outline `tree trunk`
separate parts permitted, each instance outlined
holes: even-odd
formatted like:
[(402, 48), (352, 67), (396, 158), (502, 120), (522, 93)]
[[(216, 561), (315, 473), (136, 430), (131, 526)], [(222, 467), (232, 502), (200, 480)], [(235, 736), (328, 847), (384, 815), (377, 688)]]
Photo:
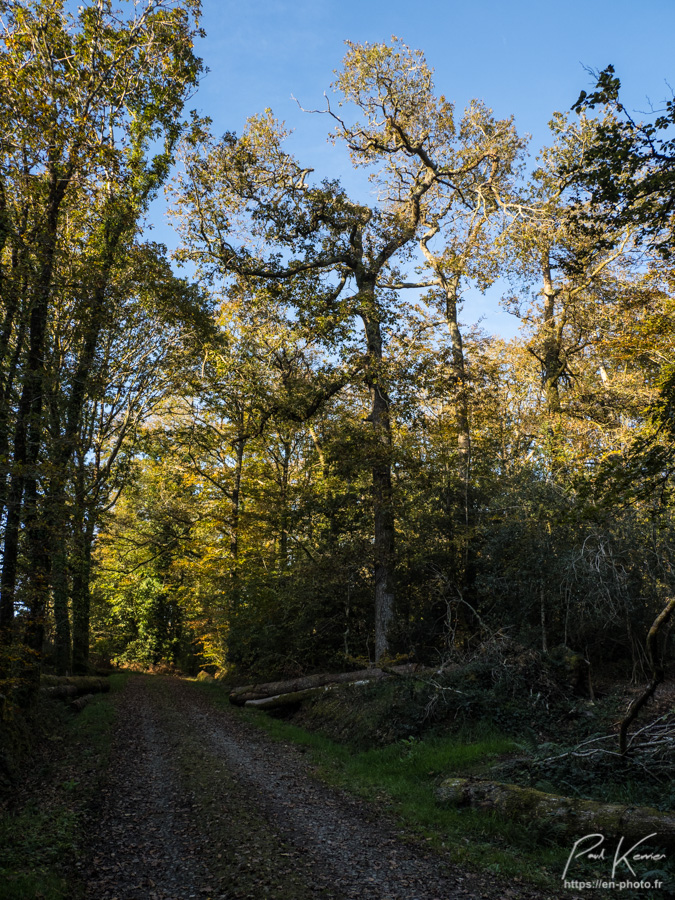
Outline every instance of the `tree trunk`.
[(459, 286), (459, 277), (457, 276), (445, 284), (446, 298), (446, 321), (451, 340), (452, 368), (456, 391), (454, 401), (457, 432), (458, 466), (462, 487), (463, 513), (466, 531), (464, 543), (464, 561), (466, 569), (466, 556), (468, 552), (469, 506), (469, 494), (471, 471), (471, 439), (468, 402), (466, 386), (466, 371), (462, 337), (457, 317), (457, 309)]
[(14, 599), (16, 584), (19, 538), (24, 485), (24, 471), (26, 451), (26, 405), (23, 401), (19, 406), (14, 438), (12, 470), (7, 500), (7, 514), (4, 537), (2, 574), (0, 580), (0, 627), (4, 641), (9, 642), (12, 638), (12, 624), (14, 616)]
[(656, 832), (654, 841), (657, 845), (675, 846), (675, 812), (659, 812), (655, 809), (626, 806), (563, 797), (516, 785), (459, 778), (448, 778), (437, 788), (436, 797), (440, 804), (456, 807), (469, 806), (498, 813), (508, 819), (530, 824), (534, 821), (548, 821), (572, 836), (591, 834), (598, 831), (608, 835), (622, 836), (629, 841), (638, 840)]
[(52, 521), (52, 527), (60, 533), (60, 540), (53, 541), (53, 549), (51, 559), (51, 576), (55, 633), (55, 668), (58, 675), (65, 675), (69, 673), (71, 666), (71, 635), (68, 602), (69, 596), (67, 537), (65, 532), (63, 516), (59, 516), (57, 521)]
[[(0, 294), (5, 306), (5, 313), (0, 334), (0, 368), (3, 374), (0, 383), (0, 520), (4, 514), (7, 502), (8, 480), (11, 472), (10, 459), (11, 407), (15, 379), (19, 369), (19, 363), (24, 349), (27, 323), (26, 307), (26, 281), (17, 251), (13, 249), (11, 270), (12, 274), (10, 280), (2, 277), (2, 266), (0, 262)], [(14, 325), (17, 314), (19, 318), (18, 328)], [(12, 349), (11, 342), (14, 335), (14, 345)], [(15, 284), (17, 280), (21, 281), (20, 285)]]
[(630, 705), (628, 710), (620, 725), (619, 740), (619, 749), (621, 754), (627, 754), (627, 739), (628, 729), (643, 707), (653, 695), (660, 684), (664, 681), (665, 672), (658, 646), (658, 639), (661, 629), (667, 626), (675, 607), (675, 598), (671, 598), (652, 624), (647, 637), (646, 648), (652, 676), (649, 684), (642, 694), (637, 697)]
[(451, 370), (452, 400), (457, 437), (457, 464), (456, 473), (459, 479), (460, 489), (455, 490), (455, 479), (451, 474), (448, 479), (446, 508), (452, 547), (458, 555), (457, 589), (461, 596), (470, 591), (475, 579), (475, 564), (472, 553), (471, 540), (471, 508), (470, 497), (472, 454), (470, 415), (463, 341), (458, 319), (458, 309), (462, 279), (465, 275), (468, 255), (475, 246), (485, 221), (483, 217), (474, 218), (466, 236), (463, 250), (455, 252), (452, 257), (438, 256), (430, 250), (429, 243), (441, 230), (438, 221), (427, 223), (427, 229), (420, 242), (422, 252), (435, 275), (445, 303), (445, 318), (451, 342)]
[(80, 696), (91, 693), (110, 692), (110, 681), (106, 678), (92, 676), (80, 677), (70, 676), (66, 677), (50, 676), (42, 676), (40, 680), (41, 690), (48, 696), (58, 698), (68, 698), (72, 696)]
[[(73, 572), (72, 585), (72, 659), (73, 673), (83, 675), (88, 671), (89, 661), (90, 626), (90, 587), (91, 557), (94, 532), (95, 515), (90, 509), (88, 517), (80, 494), (76, 508), (74, 530), (72, 568)], [(83, 486), (80, 482), (79, 490), (83, 490)]]
[[(472, 452), (469, 407), (466, 378), (466, 369), (462, 337), (457, 316), (457, 311), (460, 286), (460, 275), (456, 274), (449, 280), (441, 272), (442, 284), (445, 294), (445, 307), (446, 321), (451, 340), (452, 374), (454, 385), (454, 400), (455, 422), (457, 430), (458, 474), (461, 487), (458, 511), (462, 519), (458, 529), (460, 566), (459, 577), (461, 595), (470, 593), (475, 577), (471, 543), (471, 507), (470, 500)], [(457, 514), (452, 508), (450, 513), (454, 519)], [(449, 491), (451, 498), (455, 491)]]
[(234, 444), (236, 462), (235, 463), (234, 478), (233, 487), (231, 495), (231, 521), (230, 544), (230, 553), (233, 563), (233, 575), (236, 580), (238, 558), (239, 554), (239, 527), (241, 486), (245, 440), (243, 437), (239, 437)]
[(542, 273), (544, 302), (542, 336), (542, 355), (544, 388), (549, 415), (556, 415), (560, 413), (561, 409), (558, 383), (563, 370), (560, 357), (560, 345), (555, 312), (555, 303), (558, 293), (553, 285), (550, 262), (549, 252), (545, 251), (542, 258)]
[(270, 697), (310, 690), (328, 684), (338, 684), (367, 679), (372, 680), (384, 677), (381, 669), (367, 669), (354, 672), (332, 674), (322, 673), (283, 681), (243, 686), (232, 690), (229, 695), (230, 702), (234, 705), (241, 706), (250, 701), (266, 699)]
[(235, 457), (235, 465), (233, 485), (230, 504), (230, 545), (231, 567), (230, 577), (231, 583), (231, 598), (230, 603), (232, 611), (238, 611), (240, 600), (239, 565), (239, 538), (241, 491), (244, 452), (246, 440), (243, 436), (243, 420), (240, 424), (241, 434), (234, 443)]
[(43, 423), (42, 411), (45, 375), (44, 355), (49, 303), (52, 287), (52, 275), (56, 248), (58, 215), (69, 180), (52, 171), (50, 188), (40, 249), (41, 256), (28, 322), (28, 351), (15, 432), (13, 463), (3, 557), (3, 570), (1, 582), (0, 622), (4, 625), (11, 623), (14, 612), (20, 524), (24, 521), (30, 568), (26, 594), (30, 619), (28, 625), (28, 640), (31, 647), (40, 653), (48, 584), (48, 556), (45, 552), (44, 525), (37, 509), (38, 487), (37, 465), (41, 447)]
[(281, 465), (279, 473), (280, 499), (279, 522), (279, 567), (282, 574), (286, 572), (288, 565), (288, 544), (289, 522), (288, 499), (290, 468), (291, 442), (282, 438), (281, 442), (282, 448)]
[(395, 591), (394, 582), (395, 550), (395, 531), (391, 469), (392, 440), (389, 401), (382, 372), (383, 348), (381, 327), (373, 296), (370, 313), (362, 316), (366, 332), (368, 354), (369, 358), (365, 378), (371, 396), (371, 411), (368, 419), (375, 432), (372, 466), (374, 534), (375, 618), (375, 662), (388, 654), (390, 648), (389, 637), (394, 614)]
[(243, 686), (232, 690), (229, 695), (230, 702), (235, 705), (241, 706), (248, 702), (266, 699), (271, 697), (307, 691), (327, 685), (333, 685), (364, 681), (378, 680), (386, 677), (391, 674), (398, 676), (429, 674), (435, 670), (425, 668), (417, 664), (412, 663), (389, 667), (385, 669), (375, 668), (343, 673), (323, 673), (306, 676), (290, 680)]
[(87, 694), (74, 700), (70, 704), (70, 708), (76, 712), (80, 712), (94, 699), (95, 695), (93, 694)]

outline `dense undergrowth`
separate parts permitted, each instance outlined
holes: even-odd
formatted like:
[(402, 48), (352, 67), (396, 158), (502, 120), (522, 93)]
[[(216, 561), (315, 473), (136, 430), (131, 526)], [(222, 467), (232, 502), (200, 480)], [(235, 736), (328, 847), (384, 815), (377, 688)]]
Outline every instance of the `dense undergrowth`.
[(426, 740), (460, 734), (466, 730), (490, 728), (515, 740), (519, 752), (495, 766), (494, 777), (552, 792), (601, 801), (653, 806), (666, 811), (675, 805), (675, 704), (666, 689), (635, 726), (630, 753), (622, 757), (618, 752), (617, 728), (633, 692), (621, 683), (603, 681), (601, 691), (592, 699), (578, 690), (573, 669), (558, 662), (546, 662), (540, 653), (528, 651), (520, 654), (478, 657), (463, 665), (459, 664), (438, 675), (417, 679), (398, 679), (355, 687), (349, 685), (320, 695), (293, 714), (294, 723), (320, 732), (359, 751), (400, 741)]

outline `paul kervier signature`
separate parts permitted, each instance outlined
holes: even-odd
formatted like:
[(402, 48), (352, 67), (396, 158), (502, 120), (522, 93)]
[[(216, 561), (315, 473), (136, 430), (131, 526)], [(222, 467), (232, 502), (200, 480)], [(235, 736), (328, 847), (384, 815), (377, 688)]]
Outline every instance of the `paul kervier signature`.
[[(629, 848), (623, 852), (624, 837), (620, 838), (616, 847), (612, 862), (611, 879), (614, 880), (618, 866), (625, 865), (634, 878), (637, 874), (630, 863), (645, 862), (657, 862), (665, 859), (666, 854), (655, 852), (648, 853), (636, 852), (638, 848), (652, 838), (656, 837), (658, 833), (653, 833), (638, 841)], [(574, 860), (584, 857), (589, 860), (602, 861), (607, 859), (605, 843), (605, 836), (601, 834), (589, 834), (576, 841), (568, 858), (562, 879), (565, 880), (569, 869)]]

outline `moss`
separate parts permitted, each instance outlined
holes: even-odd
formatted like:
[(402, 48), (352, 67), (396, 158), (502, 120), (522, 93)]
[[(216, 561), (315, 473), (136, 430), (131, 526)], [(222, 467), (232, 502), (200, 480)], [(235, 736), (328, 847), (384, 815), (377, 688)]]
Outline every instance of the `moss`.
[(436, 794), (438, 802), (452, 806), (470, 806), (493, 810), (507, 819), (524, 822), (535, 821), (540, 822), (550, 821), (559, 826), (563, 826), (567, 834), (582, 833), (586, 830), (599, 831), (609, 835), (624, 836), (628, 839), (638, 839), (650, 833), (658, 833), (659, 844), (675, 846), (675, 815), (661, 812), (649, 807), (631, 809), (621, 805), (613, 805), (549, 794), (537, 790), (516, 785), (449, 778), (442, 782)]

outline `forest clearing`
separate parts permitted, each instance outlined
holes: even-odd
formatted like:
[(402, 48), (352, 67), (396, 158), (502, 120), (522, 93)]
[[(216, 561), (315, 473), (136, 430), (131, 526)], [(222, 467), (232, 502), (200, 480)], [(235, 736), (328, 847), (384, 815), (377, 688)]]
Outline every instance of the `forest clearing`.
[[(675, 100), (671, 93), (638, 114), (614, 65), (591, 71), (550, 118), (546, 141), (533, 141), (512, 114), (448, 82), (425, 55), (398, 37), (345, 36), (332, 74), (317, 50), (312, 80), (298, 84), (284, 120), (266, 101), (237, 125), (205, 107), (209, 63), (219, 67), (244, 40), (238, 29), (206, 33), (225, 7), (213, 0), (0, 0), (0, 897), (54, 900), (210, 897), (345, 898), (576, 897), (575, 891), (655, 897), (673, 892), (675, 712), (672, 678), (675, 611)], [(497, 314), (511, 317), (511, 337), (488, 330)], [(269, 68), (262, 87), (274, 97), (279, 75)], [(247, 85), (232, 74), (226, 90), (239, 98)], [(255, 35), (262, 59), (274, 49)], [(296, 45), (283, 50), (305, 65)]]

